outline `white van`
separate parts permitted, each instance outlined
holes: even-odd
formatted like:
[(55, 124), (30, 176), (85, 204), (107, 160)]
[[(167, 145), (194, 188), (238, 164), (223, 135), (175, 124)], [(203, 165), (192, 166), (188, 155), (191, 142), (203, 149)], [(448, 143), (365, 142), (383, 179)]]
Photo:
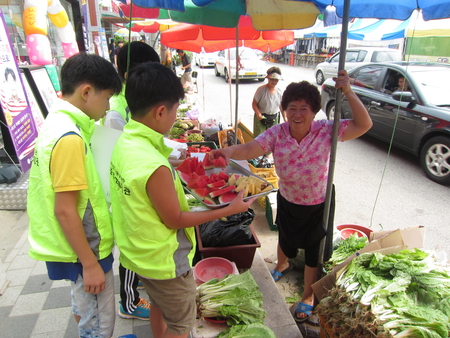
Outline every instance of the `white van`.
[[(346, 60), (344, 68), (348, 71), (358, 66), (360, 66), (370, 62), (377, 62), (402, 61), (402, 53), (400, 50), (387, 48), (384, 49), (376, 47), (358, 47), (356, 48), (349, 48), (346, 52)], [(320, 63), (316, 66), (315, 70), (316, 84), (321, 85), (327, 78), (336, 77), (338, 70), (340, 53), (338, 52), (331, 57)]]

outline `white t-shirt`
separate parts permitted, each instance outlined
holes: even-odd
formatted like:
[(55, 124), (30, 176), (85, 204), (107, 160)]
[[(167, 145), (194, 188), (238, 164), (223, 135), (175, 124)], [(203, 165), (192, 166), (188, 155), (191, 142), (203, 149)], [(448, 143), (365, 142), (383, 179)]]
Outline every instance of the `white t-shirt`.
[(273, 115), (278, 113), (281, 101), (282, 96), (282, 92), (280, 88), (276, 87), (276, 94), (270, 94), (266, 86), (267, 85), (263, 85), (258, 88), (254, 96), (254, 98), (258, 104), (258, 109), (262, 114), (266, 114)]

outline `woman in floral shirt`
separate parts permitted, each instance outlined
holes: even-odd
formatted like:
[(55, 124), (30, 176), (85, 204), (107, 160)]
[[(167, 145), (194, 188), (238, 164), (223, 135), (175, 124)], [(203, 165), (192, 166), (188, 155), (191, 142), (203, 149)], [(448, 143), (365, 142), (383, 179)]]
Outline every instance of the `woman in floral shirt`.
[[(279, 232), (277, 254), (278, 262), (275, 269), (270, 272), (276, 282), (286, 273), (292, 270), (292, 265), (287, 259), (296, 257), (299, 248), (305, 249), (304, 294), (295, 312), (295, 319), (300, 322), (307, 320), (313, 308), (314, 298), (312, 285), (316, 280), (320, 241), (327, 234), (322, 226), (328, 174), (328, 167), (332, 141), (333, 120), (313, 120), (321, 108), (321, 98), (318, 89), (310, 83), (304, 81), (299, 83), (291, 83), (283, 94), (281, 105), (287, 116), (287, 122), (273, 126), (248, 143), (217, 150), (211, 152), (211, 158), (224, 157), (228, 164), (230, 158), (238, 160), (252, 159), (271, 152), (279, 179), (279, 189), (277, 197), (277, 213), (276, 222)], [(352, 110), (353, 120), (340, 120), (338, 136), (339, 142), (358, 138), (371, 128), (372, 122), (367, 110), (351, 88), (349, 78), (346, 71), (342, 69), (335, 80), (337, 88), (341, 88), (349, 103)]]

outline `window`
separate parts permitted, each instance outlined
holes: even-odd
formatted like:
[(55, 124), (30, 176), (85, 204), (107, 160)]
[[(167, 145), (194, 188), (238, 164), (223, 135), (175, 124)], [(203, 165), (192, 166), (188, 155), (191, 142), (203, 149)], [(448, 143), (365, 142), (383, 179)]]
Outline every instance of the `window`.
[(356, 86), (365, 88), (370, 89), (374, 89), (383, 68), (374, 66), (362, 67), (358, 72), (353, 73), (350, 78), (350, 83)]
[(365, 50), (361, 50), (360, 52), (359, 50), (358, 56), (356, 61), (359, 62), (363, 62), (365, 59), (368, 52)]
[(374, 62), (380, 62), (397, 61), (401, 61), (401, 55), (398, 51), (395, 50), (391, 51), (376, 51), (373, 53), (371, 61)]

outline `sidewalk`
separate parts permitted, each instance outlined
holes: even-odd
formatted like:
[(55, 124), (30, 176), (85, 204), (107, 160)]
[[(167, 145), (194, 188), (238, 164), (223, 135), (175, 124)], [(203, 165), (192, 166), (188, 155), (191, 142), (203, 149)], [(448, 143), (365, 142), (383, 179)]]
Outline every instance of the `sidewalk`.
[[(2, 234), (0, 238), (0, 337), (29, 338), (73, 338), (77, 337), (76, 323), (71, 312), (70, 289), (69, 282), (63, 281), (52, 281), (48, 279), (45, 263), (31, 259), (28, 255), (29, 244), (27, 238), (28, 217), (24, 211), (0, 211), (0, 216), (2, 227)], [(275, 260), (276, 254), (277, 233), (269, 230), (262, 210), (255, 202), (254, 207), (256, 215), (253, 223), (262, 246), (257, 251), (251, 271), (260, 286), (264, 296), (264, 303), (263, 307), (267, 310), (266, 325), (272, 327), (278, 338), (301, 338), (302, 336), (283, 299), (287, 296), (278, 288), (287, 289), (285, 284), (275, 284), (271, 278), (269, 271), (273, 264), (265, 264), (263, 260)], [(114, 333), (114, 337), (126, 334), (134, 333), (138, 338), (153, 337), (147, 321), (124, 319), (117, 316)], [(119, 300), (118, 258), (113, 267), (115, 282), (116, 304)], [(141, 297), (147, 298), (146, 292), (142, 290)], [(289, 278), (295, 279), (294, 272)], [(118, 253), (116, 248), (115, 256), (117, 259)]]

